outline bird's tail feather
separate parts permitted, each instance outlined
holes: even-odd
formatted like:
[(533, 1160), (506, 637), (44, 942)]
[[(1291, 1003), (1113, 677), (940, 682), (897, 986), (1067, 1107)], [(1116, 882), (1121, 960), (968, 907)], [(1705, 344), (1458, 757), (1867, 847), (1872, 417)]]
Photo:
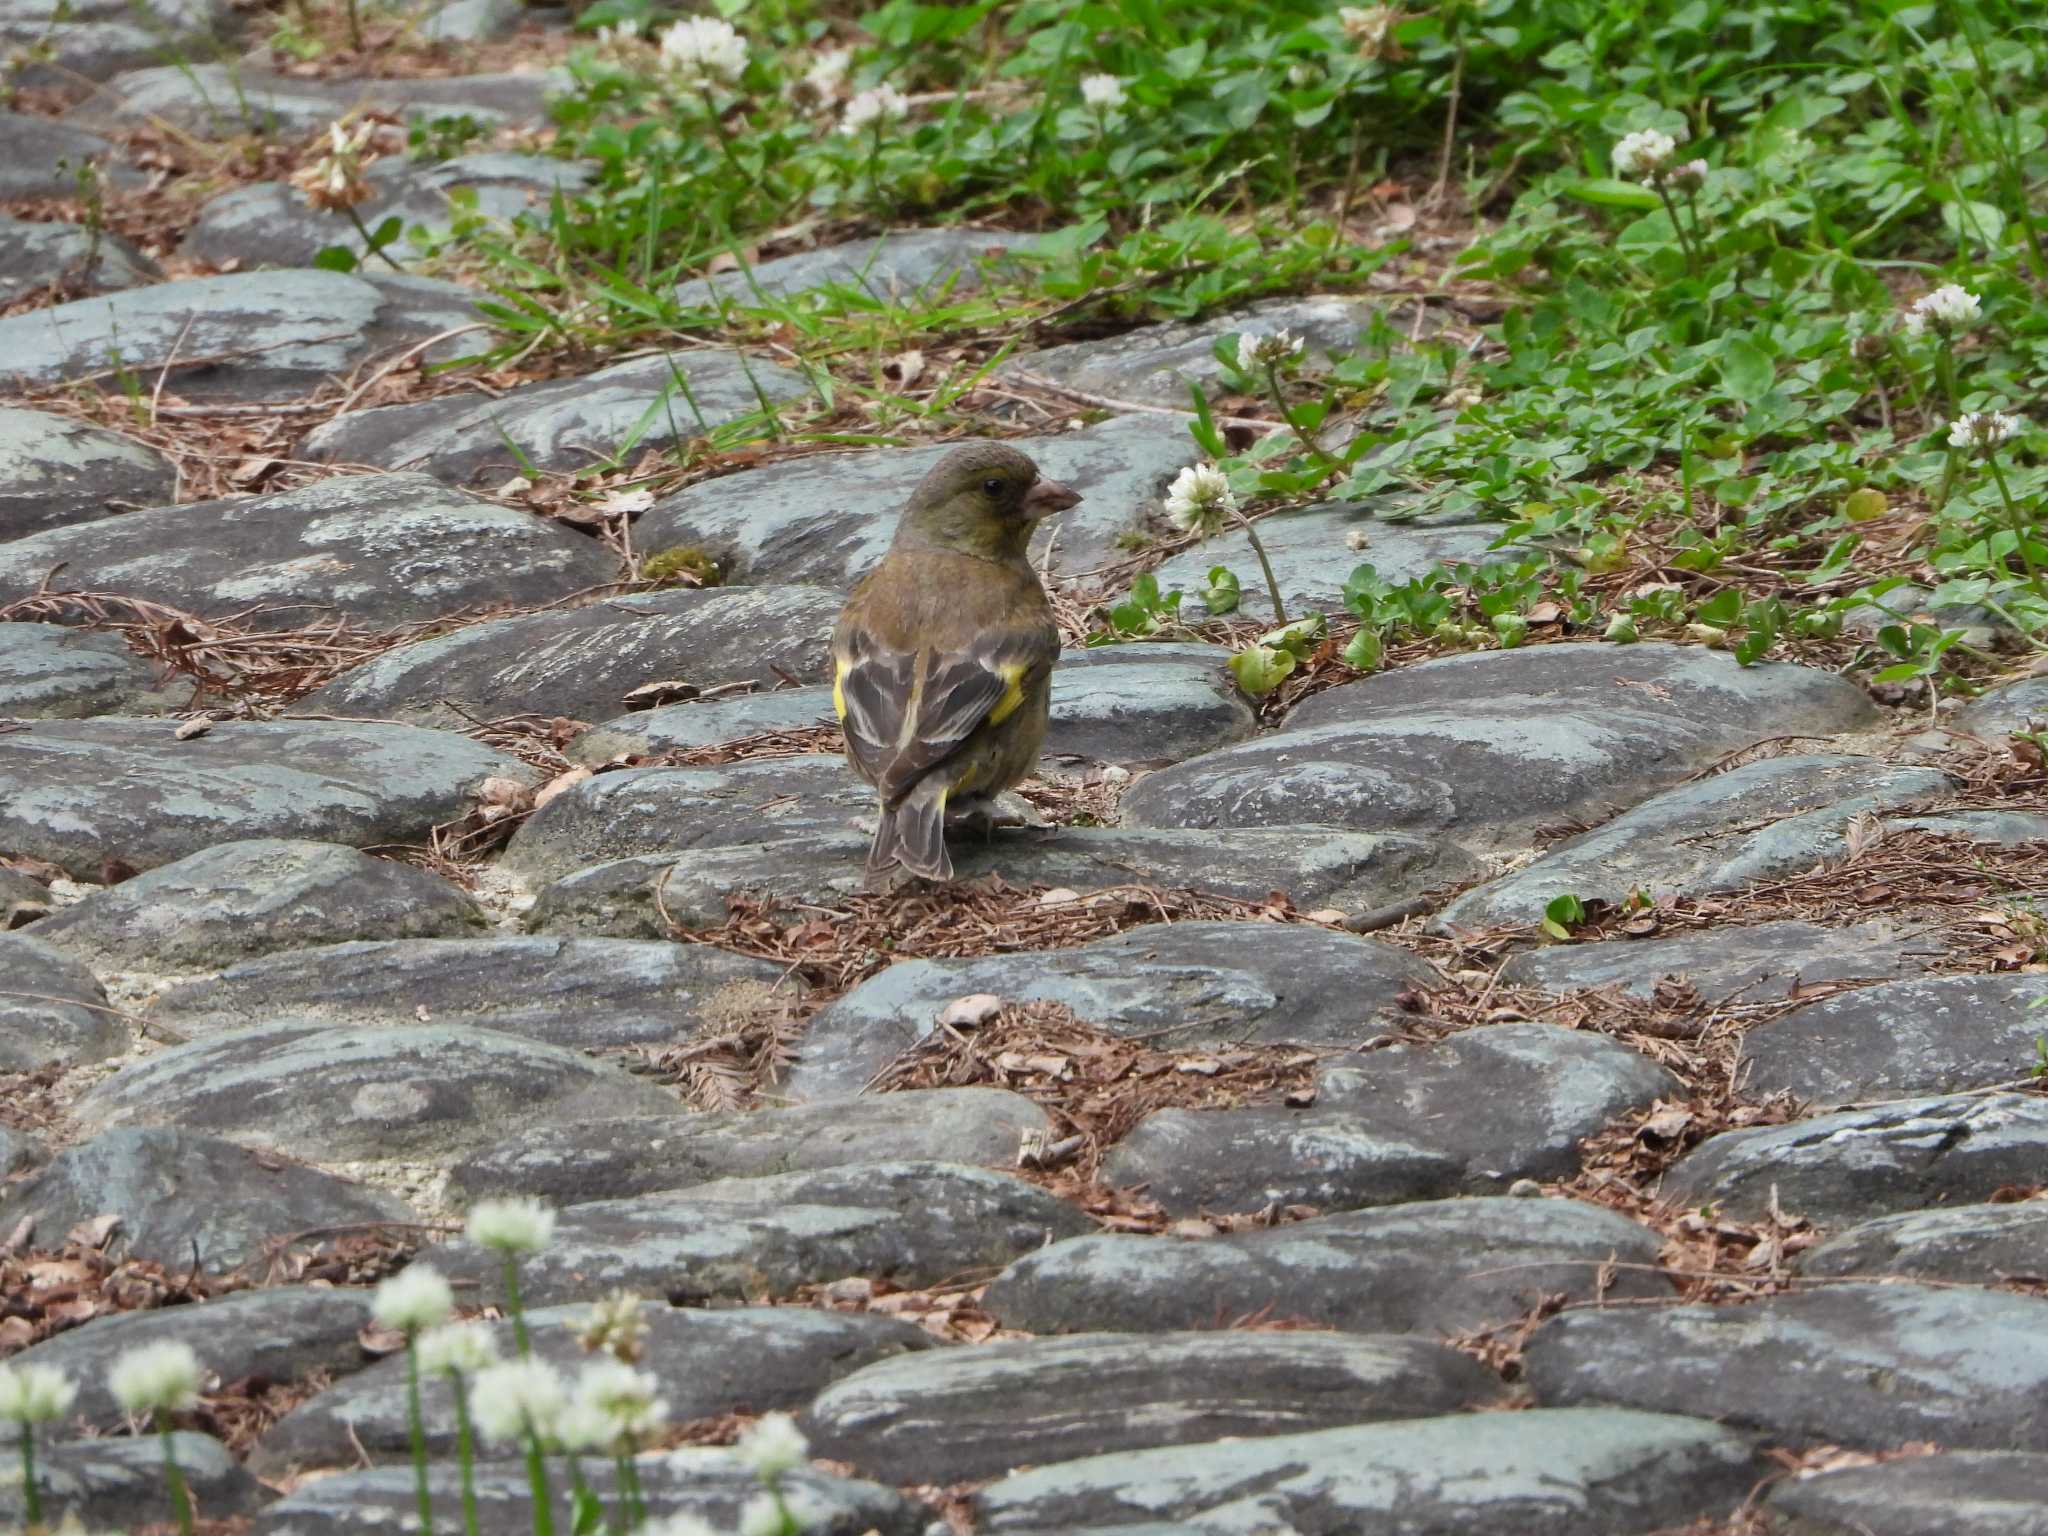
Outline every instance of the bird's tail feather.
[(893, 806), (884, 805), (868, 860), (868, 870), (878, 872), (897, 864), (913, 875), (944, 882), (953, 878), (953, 867), (944, 839), (944, 811), (948, 787), (926, 778)]

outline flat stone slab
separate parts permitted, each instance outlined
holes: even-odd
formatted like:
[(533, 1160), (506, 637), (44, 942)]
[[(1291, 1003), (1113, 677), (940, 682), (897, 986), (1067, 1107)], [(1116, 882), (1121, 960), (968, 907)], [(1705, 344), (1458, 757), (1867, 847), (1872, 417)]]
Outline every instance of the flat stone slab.
[[(443, 235), (454, 219), (449, 193), (459, 190), (475, 193), (474, 209), (463, 214), (507, 223), (536, 209), (544, 211), (555, 189), (574, 195), (589, 183), (589, 169), (577, 162), (535, 155), (487, 151), (432, 163), (390, 155), (373, 162), (364, 174), (372, 196), (355, 210), (365, 227), (375, 231), (389, 218), (398, 217), (408, 232), (418, 227)], [(300, 191), (284, 182), (258, 182), (233, 189), (207, 202), (178, 250), (182, 258), (215, 266), (307, 268), (324, 249), (340, 246), (363, 262), (374, 262), (346, 213), (312, 208)]]
[(1879, 981), (1918, 974), (1943, 952), (1938, 939), (1911, 937), (1914, 925), (1903, 919), (1880, 918), (1841, 929), (1794, 920), (1711, 929), (1661, 938), (1553, 945), (1513, 955), (1499, 970), (1502, 982), (1560, 992), (1616, 986), (1625, 997), (1654, 998), (1660, 981), (1672, 977), (1687, 982), (1703, 1001), (1767, 1002), (1822, 983), (1852, 980)]
[(23, 927), (47, 915), (54, 903), (49, 889), (43, 884), (4, 866), (0, 866), (0, 933), (6, 933)]
[(999, 265), (1004, 252), (1032, 243), (1029, 237), (998, 231), (941, 228), (896, 232), (807, 251), (681, 283), (672, 291), (675, 302), (686, 308), (745, 307), (830, 287), (855, 289), (887, 304), (944, 294), (962, 295), (980, 287), (984, 265)]
[(96, 235), (81, 226), (59, 222), (32, 222), (0, 215), (0, 304), (11, 304), (53, 284), (63, 283), (67, 297), (128, 288), (156, 280), (161, 274), (126, 241), (106, 231)]
[(802, 1041), (784, 1092), (795, 1101), (850, 1096), (887, 1064), (925, 1038), (948, 1003), (964, 996), (989, 993), (1012, 1002), (1043, 1000), (1062, 1003), (1091, 1025), (1119, 1034), (1144, 1035), (1159, 1050), (1185, 1050), (1225, 1043), (1353, 1044), (1399, 1013), (1399, 994), (1430, 983), (1428, 967), (1396, 948), (1311, 926), (1215, 922), (1155, 924), (1075, 948), (956, 961), (910, 960), (893, 965), (818, 1011)]
[(1402, 1137), (1397, 1130), (1342, 1113), (1266, 1105), (1208, 1111), (1169, 1109), (1154, 1112), (1119, 1142), (1102, 1164), (1103, 1182), (1140, 1189), (1172, 1216), (1252, 1212), (1294, 1204), (1337, 1212), (1455, 1195), (1463, 1181), (1463, 1163), (1441, 1151)]
[(1991, 689), (1956, 712), (1951, 721), (1952, 728), (1985, 737), (1995, 742), (2008, 734), (2025, 733), (2048, 725), (2048, 677), (2030, 676)]
[(670, 1043), (696, 1031), (732, 1028), (754, 1009), (788, 1004), (783, 967), (702, 945), (551, 937), (492, 936), (479, 938), (366, 940), (277, 953), (230, 966), (215, 977), (175, 986), (155, 999), (148, 1016), (189, 1037), (285, 1018), (354, 1029), (402, 1026), (424, 1021), (447, 1026), (474, 1026), (566, 1048), (583, 1049)]
[(0, 1125), (0, 1179), (38, 1167), (49, 1158), (48, 1149), (38, 1140), (26, 1134)]
[[(68, 1514), (99, 1529), (126, 1530), (174, 1519), (164, 1481), (163, 1447), (157, 1435), (111, 1437), (40, 1445), (36, 1457), (44, 1517), (61, 1519)], [(221, 1442), (202, 1434), (179, 1430), (172, 1437), (172, 1448), (198, 1514), (210, 1520), (254, 1512), (264, 1504), (268, 1492), (238, 1464)], [(17, 1475), (0, 1481), (0, 1520), (9, 1529), (26, 1529), (27, 1518), (20, 1481)]]
[(1957, 1449), (2042, 1450), (2048, 1439), (2048, 1301), (1996, 1292), (1899, 1284), (1832, 1286), (1808, 1292), (1770, 1296), (1746, 1305), (1581, 1311), (1554, 1318), (1538, 1329), (1526, 1347), (1524, 1379), (1545, 1407), (1602, 1403), (1658, 1411), (1682, 1411), (1766, 1434), (1781, 1443), (1888, 1449), (1908, 1441), (1927, 1441)]
[[(1520, 1316), (1539, 1295), (1595, 1296), (1601, 1265), (1655, 1266), (1660, 1244), (1655, 1234), (1612, 1211), (1566, 1200), (1484, 1197), (1418, 1203), (1338, 1214), (1277, 1227), (1191, 1240), (1109, 1234), (1070, 1239), (1019, 1258), (990, 1285), (983, 1304), (1005, 1326), (1040, 1334), (1108, 1330), (1214, 1329), (1254, 1316), (1355, 1332), (1449, 1334), (1500, 1324)], [(1608, 1296), (1670, 1297), (1668, 1281), (1641, 1268), (1623, 1267)]]
[(90, 969), (76, 958), (43, 941), (40, 934), (0, 933), (0, 1071), (31, 1071), (44, 1066), (100, 1060), (126, 1052), (130, 1044), (128, 1026), (107, 1004), (106, 996)]
[(889, 1484), (977, 1482), (1038, 1466), (1121, 1452), (1234, 1438), (1292, 1434), (1344, 1425), (1433, 1416), (1490, 1403), (1502, 1395), (1499, 1379), (1473, 1359), (1428, 1340), (1297, 1332), (1200, 1332), (1181, 1334), (1087, 1334), (1039, 1340), (1003, 1340), (972, 1348), (910, 1354), (867, 1366), (828, 1386), (803, 1417), (814, 1455), (849, 1463), (863, 1474)]
[(402, 1200), (328, 1173), (220, 1138), (173, 1129), (118, 1126), (58, 1152), (38, 1173), (0, 1191), (0, 1219), (10, 1228), (28, 1218), (38, 1246), (57, 1249), (73, 1226), (109, 1214), (121, 1218), (112, 1251), (182, 1272), (195, 1264), (212, 1276), (264, 1259), (266, 1245), (276, 1239), (385, 1223), (411, 1223), (416, 1216)]
[(9, 69), (12, 85), (73, 86), (80, 80), (101, 80), (119, 70), (161, 59), (168, 49), (182, 56), (210, 54), (242, 27), (229, 0), (146, 0), (132, 5), (125, 0), (80, 0), (60, 5), (58, 0), (8, 0), (0, 9), (0, 57), (23, 49), (20, 67)]
[(1838, 676), (1791, 665), (1739, 666), (1731, 656), (1703, 648), (1644, 643), (1632, 646), (1552, 645), (1447, 657), (1335, 687), (1304, 701), (1280, 730), (1161, 771), (1133, 785), (1123, 803), (1127, 823), (1153, 826), (1246, 827), (1310, 821), (1376, 831), (1447, 832), (1482, 845), (1525, 843), (1545, 826), (1625, 808), (1758, 739), (1794, 732), (1833, 733), (1875, 723), (1876, 709), (1858, 688)]
[(61, 415), (22, 408), (0, 407), (0, 541), (165, 503), (173, 497), (178, 478), (172, 466), (152, 450), (116, 432)]
[[(1254, 902), (1283, 891), (1299, 910), (1366, 911), (1433, 889), (1456, 885), (1476, 872), (1476, 863), (1449, 842), (1318, 828), (1265, 828), (1227, 833), (1079, 826), (999, 830), (991, 840), (964, 833), (951, 846), (957, 875), (966, 880), (997, 876), (1011, 884), (1088, 891), (1137, 883), (1160, 888), (1192, 888)], [(693, 849), (681, 857), (659, 854), (620, 858), (565, 875), (540, 893), (531, 921), (545, 931), (650, 938), (666, 935), (669, 921), (688, 929), (716, 927), (729, 917), (728, 896), (737, 891), (795, 901), (855, 893), (862, 885), (870, 835), (850, 827), (819, 825), (778, 841)]]
[(75, 719), (107, 714), (146, 715), (186, 708), (195, 696), (191, 679), (172, 674), (164, 678), (158, 668), (133, 651), (117, 635), (36, 622), (0, 623), (0, 719)]
[[(257, 1515), (250, 1536), (408, 1536), (420, 1528), (413, 1468), (396, 1464), (312, 1480)], [(761, 1493), (757, 1474), (732, 1451), (685, 1448), (636, 1458), (636, 1473), (650, 1521), (688, 1514), (721, 1531), (736, 1531), (742, 1510)], [(780, 1485), (787, 1509), (808, 1536), (924, 1536), (929, 1512), (893, 1490), (800, 1467), (784, 1475)], [(474, 1480), (479, 1536), (531, 1536), (533, 1521), (528, 1473), (517, 1461), (479, 1464)], [(438, 1520), (460, 1520), (461, 1490), (459, 1467), (448, 1461), (429, 1468), (428, 1489)], [(610, 1461), (588, 1456), (583, 1478), (608, 1512), (623, 1506)], [(558, 1463), (551, 1469), (558, 1530), (566, 1530), (568, 1468)]]
[[(927, 470), (961, 444), (952, 443), (797, 457), (692, 486), (656, 504), (635, 524), (636, 547), (650, 551), (676, 546), (701, 548), (716, 559), (729, 578), (757, 582), (814, 582), (842, 592), (886, 553), (902, 507)], [(1046, 477), (1064, 482), (1082, 495), (1081, 505), (1054, 518), (1033, 538), (1032, 564), (1043, 565), (1048, 541), (1054, 541), (1051, 568), (1056, 574), (1076, 574), (1120, 557), (1118, 540), (1141, 528), (1178, 470), (1200, 457), (1181, 420), (1145, 414), (1114, 418), (1099, 425), (1056, 436), (1013, 439), (1013, 445), (1032, 457)]]
[[(932, 1339), (914, 1325), (876, 1315), (817, 1311), (801, 1307), (684, 1309), (652, 1304), (642, 1309), (642, 1367), (657, 1377), (673, 1423), (731, 1414), (800, 1409), (821, 1389), (855, 1371), (929, 1348)], [(280, 1419), (253, 1449), (248, 1464), (257, 1475), (278, 1480), (312, 1471), (353, 1470), (365, 1455), (374, 1463), (411, 1462), (405, 1359), (394, 1354), (313, 1397)], [(534, 1354), (572, 1376), (589, 1356), (576, 1336), (591, 1312), (581, 1305), (533, 1309), (527, 1316)], [(453, 1457), (458, 1436), (453, 1394), (444, 1378), (422, 1381), (421, 1406), (429, 1456)], [(517, 1352), (511, 1324), (484, 1323), (507, 1359)], [(347, 1291), (360, 1323), (367, 1314), (365, 1293)], [(486, 1459), (510, 1454), (503, 1447), (485, 1451)]]
[(928, 1161), (995, 1168), (1014, 1167), (1026, 1135), (1051, 1138), (1052, 1123), (1044, 1111), (1022, 1096), (996, 1088), (964, 1087), (871, 1095), (808, 1105), (725, 1113), (682, 1113), (659, 1119), (601, 1121), (522, 1132), (456, 1166), (449, 1181), (452, 1196), (467, 1204), (493, 1196), (525, 1196), (563, 1207), (687, 1188), (725, 1178), (753, 1178), (887, 1161)]
[[(0, 381), (36, 387), (89, 379), (110, 389), (125, 370), (148, 386), (169, 366), (169, 392), (196, 400), (246, 401), (303, 394), (372, 360), (476, 321), (469, 294), (457, 285), (418, 278), (301, 270), (189, 278), (80, 300), (0, 320)], [(458, 337), (437, 344), (422, 355), (430, 361), (447, 360), (476, 348)]]
[(1782, 1536), (1949, 1536), (1966, 1531), (1972, 1536), (2048, 1536), (2048, 1456), (2020, 1452), (1956, 1451), (1818, 1473), (1779, 1483), (1766, 1502)]
[(1936, 768), (1886, 765), (1863, 757), (1805, 755), (1770, 758), (1662, 792), (1595, 829), (1557, 844), (1532, 864), (1468, 892), (1442, 911), (1434, 925), (1447, 930), (1540, 922), (1549, 902), (1563, 893), (1619, 905), (1640, 890), (1659, 903), (1731, 892), (1847, 858), (1849, 830), (1856, 820), (1950, 793), (1954, 782)]
[(2036, 1199), (2009, 1204), (1968, 1204), (1877, 1218), (1848, 1228), (1805, 1252), (1797, 1262), (1800, 1275), (1827, 1278), (1893, 1276), (1968, 1284), (1983, 1284), (2048, 1277), (2048, 1201)]
[(421, 470), (449, 483), (496, 486), (527, 469), (573, 473), (708, 435), (711, 431), (802, 396), (810, 387), (801, 373), (726, 350), (699, 350), (639, 358), (580, 376), (521, 386), (501, 395), (459, 395), (351, 412), (318, 427), (301, 444), (301, 455), (313, 460)]
[(2007, 1186), (2035, 1186), (2048, 1166), (2048, 1098), (2033, 1094), (2005, 1093), (1920, 1098), (1827, 1114), (1780, 1126), (1720, 1133), (1683, 1158), (1665, 1175), (1663, 1197), (1689, 1205), (1712, 1204), (1737, 1220), (1757, 1218), (1771, 1207), (1774, 1186), (1779, 1207), (1827, 1226), (1947, 1203), (1985, 1200)]
[(436, 824), (456, 819), (473, 807), (476, 788), (490, 776), (530, 782), (535, 775), (523, 763), (459, 735), (392, 724), (306, 721), (220, 722), (205, 735), (178, 742), (173, 722), (110, 718), (81, 722), (36, 722), (0, 735), (0, 847), (58, 864), (77, 877), (96, 878), (103, 859), (114, 858), (145, 870), (226, 842), (261, 837), (288, 837), (366, 846), (423, 841)]
[(222, 844), (93, 893), (42, 922), (36, 936), (101, 968), (141, 968), (167, 972), (209, 969), (252, 955), (348, 940), (372, 933), (398, 938), (450, 936), (484, 929), (485, 915), (461, 888), (423, 869), (328, 843), (265, 838)]
[(663, 1113), (675, 1102), (662, 1088), (578, 1053), (471, 1026), (422, 1025), (366, 1030), (331, 1027), (290, 1019), (212, 1035), (156, 1054), (112, 1074), (75, 1103), (74, 1113), (87, 1129), (158, 1124), (223, 1136), (262, 1150), (326, 1160), (455, 1157), (503, 1139), (513, 1128), (604, 1116)]
[(1059, 1531), (1161, 1536), (1170, 1531), (1235, 1536), (1285, 1529), (1361, 1532), (1456, 1532), (1460, 1536), (1632, 1536), (1730, 1510), (1742, 1501), (1762, 1466), (1750, 1438), (1695, 1419), (1609, 1410), (1459, 1415), (1093, 1457), (1036, 1469), (1001, 1480), (976, 1494), (977, 1529), (992, 1535)]
[(53, 565), (64, 562), (67, 582), (154, 600), (211, 617), (239, 616), (255, 627), (290, 630), (339, 616), (370, 629), (441, 618), (487, 605), (547, 603), (614, 578), (618, 564), (597, 542), (558, 523), (482, 501), (417, 474), (331, 478), (294, 491), (157, 509), (0, 543), (0, 599), (36, 592)]
[(1821, 1105), (1954, 1092), (2022, 1079), (2039, 1063), (2037, 1043), (2048, 1031), (2048, 977), (2018, 974), (1925, 977), (1865, 988), (1814, 1002), (1748, 1032), (1743, 1038), (1747, 1092), (1765, 1094), (1782, 1091)]
[(592, 721), (617, 714), (628, 692), (649, 682), (680, 678), (700, 687), (748, 680), (771, 688), (786, 675), (808, 681), (830, 676), (829, 640), (843, 596), (812, 587), (759, 587), (665, 592), (616, 597), (586, 607), (493, 620), (393, 649), (301, 698), (294, 712), (446, 723), (532, 713)]
[[(490, 73), (432, 77), (314, 79), (279, 75), (260, 69), (209, 63), (187, 63), (126, 70), (65, 115), (68, 123), (103, 130), (137, 127), (158, 121), (203, 137), (229, 137), (251, 132), (281, 139), (302, 138), (355, 111), (385, 112), (411, 123), (443, 116), (468, 116), (485, 125), (539, 123), (546, 117), (546, 99), (570, 83), (564, 72)], [(147, 56), (152, 62), (161, 56), (153, 47)]]
[[(878, 1163), (754, 1178), (725, 1179), (686, 1190), (578, 1205), (562, 1212), (551, 1246), (521, 1264), (521, 1294), (535, 1305), (595, 1299), (621, 1286), (678, 1306), (787, 1296), (804, 1285), (854, 1276), (891, 1280), (910, 1288), (958, 1278), (964, 1272), (999, 1269), (1019, 1255), (1088, 1229), (1091, 1223), (1078, 1209), (1021, 1179), (980, 1169), (922, 1161)], [(496, 1254), (465, 1246), (447, 1249), (442, 1267), (454, 1282), (474, 1282), (480, 1300), (500, 1297), (503, 1276)]]
[[(115, 186), (133, 185), (143, 179), (137, 172), (118, 162), (116, 145), (98, 134), (36, 114), (0, 111), (0, 140), (10, 148), (5, 163), (0, 163), (0, 202), (74, 196), (78, 189), (78, 170), (89, 162), (101, 165), (103, 175)], [(0, 24), (0, 36), (5, 36), (5, 24)]]
[(198, 1304), (103, 1315), (20, 1353), (10, 1363), (48, 1366), (68, 1373), (80, 1390), (65, 1424), (109, 1433), (121, 1427), (126, 1417), (106, 1383), (109, 1368), (124, 1352), (167, 1341), (185, 1343), (196, 1353), (203, 1372), (215, 1383), (228, 1384), (253, 1376), (282, 1386), (317, 1371), (340, 1377), (371, 1363), (357, 1339), (369, 1320), (369, 1292), (320, 1286), (282, 1286), (232, 1294)]

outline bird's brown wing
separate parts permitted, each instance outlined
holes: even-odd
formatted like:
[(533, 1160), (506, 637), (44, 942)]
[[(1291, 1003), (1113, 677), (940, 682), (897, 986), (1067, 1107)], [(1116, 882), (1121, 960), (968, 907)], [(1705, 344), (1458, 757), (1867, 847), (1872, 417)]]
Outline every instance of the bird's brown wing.
[(850, 753), (863, 776), (877, 786), (885, 803), (898, 802), (926, 774), (958, 750), (983, 723), (998, 723), (1020, 706), (1035, 675), (1051, 663), (1046, 637), (1036, 631), (1000, 631), (980, 637), (963, 653), (946, 655), (929, 648), (906, 653), (862, 643), (870, 638), (857, 633), (848, 635), (837, 659), (834, 700)]

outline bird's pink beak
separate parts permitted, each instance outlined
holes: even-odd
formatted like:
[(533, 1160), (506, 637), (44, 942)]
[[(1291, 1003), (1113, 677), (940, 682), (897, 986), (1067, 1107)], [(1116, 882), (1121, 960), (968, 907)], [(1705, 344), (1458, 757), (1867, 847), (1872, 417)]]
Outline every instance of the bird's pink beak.
[(1032, 485), (1023, 499), (1023, 506), (1027, 516), (1034, 520), (1071, 508), (1081, 501), (1081, 496), (1063, 483), (1041, 478)]

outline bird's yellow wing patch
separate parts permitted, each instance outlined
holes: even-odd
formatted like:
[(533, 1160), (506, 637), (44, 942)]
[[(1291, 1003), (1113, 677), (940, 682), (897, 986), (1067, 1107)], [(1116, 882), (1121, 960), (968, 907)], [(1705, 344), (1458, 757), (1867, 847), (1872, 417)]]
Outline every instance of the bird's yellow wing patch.
[(1005, 684), (1005, 691), (988, 714), (987, 723), (992, 726), (1000, 723), (1022, 705), (1025, 697), (1024, 683), (1031, 664), (1027, 661), (1018, 660), (997, 664), (992, 668)]
[(836, 718), (844, 725), (847, 714), (847, 709), (844, 691), (844, 683), (853, 663), (847, 658), (842, 656), (837, 658), (832, 691), (832, 700)]

